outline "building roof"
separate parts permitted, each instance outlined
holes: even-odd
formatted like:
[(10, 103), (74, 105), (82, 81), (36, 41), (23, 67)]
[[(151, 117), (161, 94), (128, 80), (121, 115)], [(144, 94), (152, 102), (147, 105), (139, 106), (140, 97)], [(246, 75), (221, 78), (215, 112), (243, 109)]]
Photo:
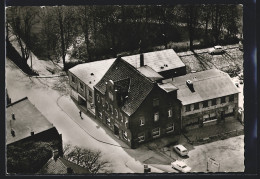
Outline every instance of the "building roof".
[(54, 158), (51, 158), (42, 168), (37, 174), (68, 174), (68, 173), (67, 169), (70, 168), (73, 170), (73, 174), (85, 174), (90, 173), (87, 169), (80, 166), (65, 159), (61, 157), (60, 157), (55, 160)]
[(178, 88), (172, 84), (170, 83), (158, 83), (158, 86), (166, 92), (168, 93), (174, 91), (178, 90)]
[[(178, 88), (177, 98), (181, 101), (183, 105), (185, 105), (203, 101), (212, 99), (233, 94), (239, 93), (238, 89), (232, 81), (228, 74), (216, 69), (212, 69), (208, 70), (195, 73), (191, 73), (183, 76), (173, 78), (165, 80), (163, 80), (164, 83), (168, 82), (172, 84)], [(189, 88), (186, 83), (187, 79), (192, 81), (195, 92), (192, 92)]]
[[(6, 142), (7, 146), (9, 144), (31, 136), (32, 131), (36, 134), (44, 131), (54, 127), (41, 113), (28, 99), (27, 97), (24, 98), (8, 105), (6, 109)], [(15, 136), (14, 137), (11, 133), (12, 128), (15, 132)], [(11, 117), (13, 112), (15, 116), (15, 120)]]
[[(144, 57), (144, 65), (146, 65), (150, 67), (156, 72), (160, 72), (170, 70), (177, 68), (184, 67), (185, 65), (173, 49), (167, 49), (165, 50), (157, 51), (153, 52), (143, 53)], [(140, 55), (138, 54), (136, 55), (128, 56), (122, 57), (122, 58), (136, 68), (139, 68), (140, 66)]]
[(136, 69), (148, 78), (152, 80), (152, 81), (156, 81), (164, 78), (160, 75), (160, 74), (156, 72), (150, 67), (146, 65), (138, 68)]
[(113, 63), (115, 60), (115, 58), (111, 59), (110, 59), (92, 62), (81, 64), (78, 65), (68, 70), (75, 75), (84, 83), (94, 90), (94, 85), (96, 85), (104, 75)]
[(118, 58), (110, 68), (101, 80), (96, 84), (95, 88), (102, 93), (105, 94), (106, 86), (106, 82), (110, 80), (114, 81), (118, 81), (129, 78), (130, 80), (129, 89), (127, 94), (128, 98), (127, 99), (122, 107), (122, 109), (126, 114), (130, 116), (136, 111), (143, 101), (153, 88), (154, 84), (150, 79), (146, 77), (140, 72), (135, 68), (120, 58)]

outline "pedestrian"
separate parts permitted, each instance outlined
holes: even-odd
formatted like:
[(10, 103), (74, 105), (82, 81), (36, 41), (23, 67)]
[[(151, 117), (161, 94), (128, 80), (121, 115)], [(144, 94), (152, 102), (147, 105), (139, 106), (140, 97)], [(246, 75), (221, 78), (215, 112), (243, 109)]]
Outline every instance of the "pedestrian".
[(81, 119), (84, 119), (82, 117), (82, 113), (83, 112), (79, 111), (79, 116), (80, 114)]

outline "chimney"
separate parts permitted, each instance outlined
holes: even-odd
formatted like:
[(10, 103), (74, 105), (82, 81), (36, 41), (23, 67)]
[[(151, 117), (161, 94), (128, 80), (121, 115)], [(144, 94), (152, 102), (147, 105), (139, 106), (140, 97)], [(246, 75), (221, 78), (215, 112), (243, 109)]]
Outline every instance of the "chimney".
[(72, 174), (73, 173), (73, 169), (71, 167), (67, 167), (67, 174)]
[(186, 84), (191, 91), (191, 92), (195, 92), (193, 85), (193, 82), (191, 80), (187, 80), (186, 83)]
[(31, 136), (34, 136), (34, 131), (31, 131)]
[(140, 55), (140, 67), (144, 66), (144, 56), (142, 52)]
[(55, 161), (59, 158), (59, 151), (57, 150), (53, 150), (52, 152), (53, 156), (52, 156)]
[(15, 120), (15, 115), (16, 114), (12, 113), (12, 119)]

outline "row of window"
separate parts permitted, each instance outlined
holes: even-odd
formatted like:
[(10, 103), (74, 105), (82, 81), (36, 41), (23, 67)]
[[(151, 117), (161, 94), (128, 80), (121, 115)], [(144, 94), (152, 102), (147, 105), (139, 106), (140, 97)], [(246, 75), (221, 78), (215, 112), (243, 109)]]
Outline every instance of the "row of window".
[[(82, 92), (84, 89), (84, 84), (81, 82), (79, 82), (79, 85)], [(91, 90), (88, 90), (88, 95), (91, 99), (92, 98), (93, 94)], [(72, 77), (72, 82), (75, 83), (75, 77), (74, 76), (70, 76)]]
[[(206, 100), (208, 101), (203, 101), (202, 104), (203, 104), (203, 108), (209, 107), (209, 102), (210, 100)], [(226, 98), (225, 96), (220, 98), (220, 102), (221, 104), (226, 103)], [(199, 104), (201, 103), (197, 102), (199, 103), (194, 103), (194, 109), (192, 110), (198, 110), (199, 108)], [(211, 100), (211, 104), (213, 106), (217, 104), (217, 98)], [(186, 105), (186, 109), (185, 110), (186, 112), (191, 111), (191, 103), (190, 105)], [(229, 102), (233, 102), (234, 100), (234, 95), (230, 95), (229, 98)]]
[[(154, 122), (160, 121), (159, 120), (159, 116), (160, 116), (159, 112), (155, 112), (154, 115), (153, 120), (154, 118)], [(145, 117), (143, 116), (141, 116), (139, 117), (140, 125), (141, 126), (145, 125)], [(172, 108), (168, 109), (168, 116), (169, 118), (172, 117), (172, 109), (170, 109)]]
[[(159, 128), (154, 128), (151, 132), (153, 138), (156, 138), (160, 136), (160, 128), (158, 127)], [(168, 124), (166, 128), (166, 133), (170, 133), (174, 131), (174, 124), (172, 123), (170, 124)], [(145, 141), (145, 133), (140, 133), (138, 136), (138, 141), (139, 143)]]

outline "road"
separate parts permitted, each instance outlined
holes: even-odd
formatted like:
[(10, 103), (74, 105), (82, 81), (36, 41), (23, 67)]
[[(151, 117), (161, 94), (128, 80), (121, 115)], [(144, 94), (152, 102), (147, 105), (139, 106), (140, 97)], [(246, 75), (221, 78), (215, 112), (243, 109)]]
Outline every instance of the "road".
[[(134, 150), (130, 149), (124, 144), (120, 140), (116, 140), (115, 137), (111, 136), (111, 132), (104, 128), (100, 127), (100, 124), (83, 114), (83, 120), (79, 117), (78, 109), (69, 96), (68, 91), (63, 89), (66, 87), (66, 77), (42, 78), (31, 78), (27, 76), (15, 65), (8, 58), (6, 61), (6, 86), (13, 103), (14, 102), (26, 96), (29, 98), (29, 99), (57, 129), (62, 135), (64, 144), (69, 143), (75, 146), (75, 145), (93, 149), (94, 150), (100, 150), (103, 155), (103, 159), (110, 161), (112, 165), (111, 168), (114, 173), (143, 173), (143, 161), (155, 155), (151, 150), (144, 158), (143, 154), (147, 152), (147, 149), (141, 148)], [(165, 172), (161, 170), (150, 166), (152, 168), (152, 172)], [(125, 148), (120, 147), (125, 145)]]

